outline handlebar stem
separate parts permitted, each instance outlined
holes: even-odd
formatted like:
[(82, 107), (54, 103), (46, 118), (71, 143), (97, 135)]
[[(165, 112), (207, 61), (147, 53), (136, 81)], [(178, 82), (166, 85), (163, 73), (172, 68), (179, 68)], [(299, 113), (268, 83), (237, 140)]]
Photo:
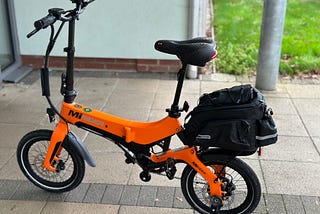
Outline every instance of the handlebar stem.
[(67, 60), (66, 79), (66, 89), (64, 97), (64, 101), (68, 103), (72, 103), (74, 100), (77, 94), (74, 90), (74, 57), (75, 49), (74, 45), (75, 29), (75, 16), (73, 19), (69, 21), (68, 41), (68, 47), (65, 48), (64, 51), (67, 52)]
[[(65, 11), (64, 9), (58, 8), (52, 8), (48, 10), (48, 15), (34, 22), (35, 29), (26, 36), (29, 38), (39, 31), (39, 30), (44, 29), (50, 26), (51, 30), (51, 33), (45, 57), (44, 67), (41, 71), (42, 90), (43, 96), (45, 96), (49, 99), (50, 95), (49, 78), (49, 70), (48, 66), (49, 62), (49, 56), (54, 46), (55, 42), (63, 27), (65, 22), (69, 22), (68, 41), (68, 46), (64, 50), (67, 54), (67, 65), (65, 79), (65, 87), (61, 88), (63, 89), (64, 101), (68, 103), (72, 103), (76, 97), (77, 93), (74, 89), (74, 57), (75, 49), (74, 45), (75, 31), (75, 21), (83, 11), (87, 5), (95, 0), (72, 0), (73, 3), (76, 3), (76, 8), (72, 10)], [(56, 35), (54, 37), (54, 29), (53, 24), (58, 20), (62, 22)]]

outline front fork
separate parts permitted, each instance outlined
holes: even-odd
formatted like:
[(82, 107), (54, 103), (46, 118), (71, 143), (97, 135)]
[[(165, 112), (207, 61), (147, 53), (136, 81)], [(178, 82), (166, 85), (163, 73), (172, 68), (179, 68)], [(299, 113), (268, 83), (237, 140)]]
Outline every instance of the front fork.
[(53, 161), (57, 162), (59, 161), (59, 157), (58, 156), (60, 155), (62, 148), (62, 144), (68, 133), (70, 129), (70, 127), (65, 121), (61, 120), (60, 120), (58, 124), (56, 126), (51, 137), (50, 143), (44, 160), (43, 167), (50, 171), (55, 171), (57, 170), (55, 166), (54, 168), (52, 163)]
[(210, 190), (210, 196), (217, 196), (222, 197), (226, 194), (224, 193), (226, 192), (222, 191), (222, 187), (223, 183), (218, 178), (210, 169), (206, 167), (198, 157), (196, 147), (192, 147), (186, 146), (185, 147), (173, 150), (169, 150), (163, 153), (159, 154), (152, 154), (151, 156), (151, 160), (156, 163), (163, 162), (170, 158), (183, 161), (189, 165), (196, 171), (208, 182)]

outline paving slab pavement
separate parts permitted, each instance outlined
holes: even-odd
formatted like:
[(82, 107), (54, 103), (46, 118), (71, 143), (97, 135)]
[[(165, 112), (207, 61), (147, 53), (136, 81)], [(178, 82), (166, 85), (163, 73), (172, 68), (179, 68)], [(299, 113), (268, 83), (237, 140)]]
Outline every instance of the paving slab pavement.
[[(0, 94), (0, 213), (26, 213), (29, 208), (31, 213), (51, 213), (57, 206), (61, 207), (63, 213), (83, 213), (94, 210), (99, 213), (194, 213), (185, 202), (180, 189), (180, 181), (176, 179), (171, 181), (162, 176), (154, 176), (149, 183), (141, 182), (138, 176), (141, 170), (136, 166), (125, 164), (122, 152), (110, 142), (85, 131), (72, 127), (73, 131), (83, 140), (97, 162), (97, 168), (87, 166), (84, 181), (78, 188), (70, 192), (59, 195), (46, 193), (36, 188), (23, 176), (16, 161), (15, 150), (18, 142), (24, 134), (32, 130), (40, 128), (53, 128), (53, 125), (48, 123), (45, 113), (47, 104), (41, 95), (40, 82), (37, 72), (33, 72), (18, 84), (1, 84)], [(320, 213), (320, 131), (320, 84), (296, 84), (279, 82), (277, 91), (264, 93), (268, 105), (274, 109), (274, 118), (279, 130), (279, 141), (274, 145), (263, 148), (263, 156), (254, 155), (241, 158), (254, 169), (258, 176), (262, 185), (263, 197), (255, 213)], [(91, 107), (134, 120), (149, 121), (160, 119), (166, 115), (165, 108), (169, 107), (172, 101), (176, 82), (173, 74), (144, 74), (132, 73), (76, 72), (75, 87), (79, 93), (77, 101)], [(235, 79), (223, 79), (220, 75), (217, 81), (207, 78), (200, 80), (186, 80), (184, 86), (180, 103), (187, 99), (191, 109), (196, 105), (198, 97), (203, 93), (240, 84), (251, 83), (249, 78)], [(58, 72), (52, 72), (52, 96), (55, 103), (59, 105), (61, 101), (59, 94), (60, 77)], [(173, 139), (173, 145), (180, 146), (178, 139)], [(181, 174), (184, 166), (180, 165), (177, 175)]]

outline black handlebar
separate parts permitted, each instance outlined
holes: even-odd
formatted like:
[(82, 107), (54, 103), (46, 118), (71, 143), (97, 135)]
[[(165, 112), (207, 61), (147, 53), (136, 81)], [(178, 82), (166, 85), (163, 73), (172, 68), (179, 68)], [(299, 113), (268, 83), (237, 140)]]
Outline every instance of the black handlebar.
[(75, 3), (79, 5), (81, 4), (85, 6), (94, 1), (95, 0), (71, 0), (73, 4), (74, 3)]
[(35, 34), (42, 29), (44, 29), (52, 24), (54, 24), (56, 22), (57, 18), (53, 15), (50, 12), (48, 15), (34, 22), (34, 25), (35, 29), (31, 32), (28, 34), (27, 33), (27, 38), (29, 38)]
[[(95, 0), (70, 0), (73, 2), (71, 3), (76, 3), (77, 7), (73, 10), (65, 11), (63, 9), (59, 8), (55, 8), (49, 9), (49, 14), (46, 16), (34, 22), (34, 25), (35, 29), (27, 35), (27, 38), (29, 38), (38, 32), (39, 30), (44, 29), (51, 25), (52, 25), (58, 20), (62, 21), (63, 22), (69, 21), (74, 17), (78, 17), (78, 16), (84, 9), (84, 8)], [(67, 14), (63, 16), (66, 12)]]
[(56, 18), (56, 17), (51, 14), (48, 14), (48, 15), (39, 20), (35, 21), (34, 24), (35, 29), (39, 30), (42, 29), (46, 28), (47, 27), (52, 24), (54, 24), (57, 19)]

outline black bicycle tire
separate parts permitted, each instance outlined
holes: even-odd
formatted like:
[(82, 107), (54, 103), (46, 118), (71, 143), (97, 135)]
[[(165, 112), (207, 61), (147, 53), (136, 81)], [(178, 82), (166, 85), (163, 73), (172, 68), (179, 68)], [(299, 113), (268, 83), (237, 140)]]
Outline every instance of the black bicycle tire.
[[(231, 210), (221, 210), (220, 213), (223, 214), (239, 214), (252, 213), (258, 205), (261, 197), (261, 188), (259, 180), (254, 172), (246, 163), (241, 160), (237, 158), (232, 158), (225, 156), (220, 155), (216, 156), (213, 155), (209, 160), (205, 160), (203, 161), (205, 165), (211, 165), (215, 164), (222, 165), (226, 165), (239, 173), (244, 179), (247, 185), (248, 189), (248, 194), (244, 202), (240, 205), (236, 207)], [(197, 173), (191, 166), (187, 165), (184, 170), (182, 174), (181, 181), (181, 186), (183, 194), (189, 204), (196, 210), (201, 213), (212, 213), (212, 210), (200, 201), (196, 196), (193, 189), (191, 190), (193, 183), (193, 179)]]
[(40, 141), (50, 141), (53, 132), (51, 130), (47, 130), (41, 129), (42, 130), (37, 130), (27, 133), (20, 141), (17, 148), (17, 158), (19, 166), (23, 173), (32, 183), (41, 188), (47, 191), (52, 192), (64, 192), (69, 191), (75, 188), (82, 182), (85, 172), (85, 164), (83, 159), (67, 141), (62, 144), (63, 149), (66, 150), (71, 157), (74, 165), (74, 170), (71, 177), (67, 181), (59, 183), (49, 181), (45, 180), (39, 176), (34, 171), (30, 165), (28, 158), (28, 153), (31, 146), (36, 143)]

